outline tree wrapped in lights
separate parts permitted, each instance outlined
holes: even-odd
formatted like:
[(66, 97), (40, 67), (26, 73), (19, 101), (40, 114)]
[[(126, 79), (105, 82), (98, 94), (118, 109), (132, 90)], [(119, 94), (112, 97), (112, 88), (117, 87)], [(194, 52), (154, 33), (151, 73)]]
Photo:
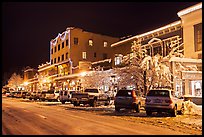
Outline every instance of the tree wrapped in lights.
[(8, 87), (15, 90), (18, 90), (18, 88), (23, 82), (23, 78), (19, 75), (15, 73), (14, 72), (8, 81)]

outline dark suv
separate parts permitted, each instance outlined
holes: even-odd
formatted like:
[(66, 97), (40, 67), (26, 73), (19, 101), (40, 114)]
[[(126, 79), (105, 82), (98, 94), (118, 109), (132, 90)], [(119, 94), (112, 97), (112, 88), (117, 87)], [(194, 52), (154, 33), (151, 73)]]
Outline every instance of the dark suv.
[(118, 111), (119, 112), (121, 108), (130, 109), (135, 109), (139, 114), (141, 107), (144, 107), (145, 102), (145, 98), (144, 98), (141, 96), (134, 90), (133, 90), (122, 89), (118, 91), (115, 97), (114, 102), (115, 107), (115, 111)]

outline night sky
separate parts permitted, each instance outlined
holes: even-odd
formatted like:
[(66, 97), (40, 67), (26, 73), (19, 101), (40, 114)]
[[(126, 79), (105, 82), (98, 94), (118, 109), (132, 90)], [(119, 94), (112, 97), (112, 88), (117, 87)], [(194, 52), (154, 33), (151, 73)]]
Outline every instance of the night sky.
[(67, 27), (78, 27), (88, 31), (118, 37), (122, 37), (130, 35), (136, 35), (158, 28), (181, 19), (177, 16), (177, 12), (190, 6), (197, 4), (198, 2), (137, 2), (133, 3), (129, 2), (108, 2), (104, 3), (98, 2), (93, 3), (87, 2), (75, 2), (59, 3), (55, 2), (51, 3), (40, 2), (36, 3), (30, 2), (4, 2), (2, 5), (2, 28), (3, 32), (2, 39), (3, 40), (2, 47), (2, 65), (3, 74), (9, 74), (15, 72), (20, 72), (24, 67), (29, 66), (37, 69), (38, 65), (49, 61), (49, 46), (50, 40), (55, 38), (60, 33), (64, 32)]

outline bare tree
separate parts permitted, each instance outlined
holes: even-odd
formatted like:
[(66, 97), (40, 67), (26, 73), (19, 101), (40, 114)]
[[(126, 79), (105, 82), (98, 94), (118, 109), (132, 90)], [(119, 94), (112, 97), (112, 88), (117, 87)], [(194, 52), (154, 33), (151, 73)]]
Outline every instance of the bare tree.
[(15, 73), (14, 72), (8, 81), (8, 87), (13, 89), (16, 90), (17, 90), (19, 86), (23, 83), (23, 78), (19, 75)]

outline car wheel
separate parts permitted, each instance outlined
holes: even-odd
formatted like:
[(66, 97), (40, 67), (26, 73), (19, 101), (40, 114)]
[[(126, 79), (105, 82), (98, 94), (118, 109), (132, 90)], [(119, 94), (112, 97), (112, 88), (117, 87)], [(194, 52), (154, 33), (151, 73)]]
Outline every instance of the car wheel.
[(95, 99), (92, 101), (91, 102), (90, 106), (95, 107), (96, 107), (96, 103), (97, 103)]
[(147, 111), (146, 109), (146, 114), (147, 116), (151, 116), (152, 114), (152, 112), (151, 111)]
[(79, 106), (79, 103), (75, 102), (74, 103), (73, 105), (75, 106)]
[(171, 114), (172, 117), (176, 117), (177, 115), (177, 110), (176, 106), (175, 106), (172, 111)]
[(59, 103), (60, 101), (59, 96), (58, 95), (57, 100)]
[(65, 101), (61, 101), (62, 104), (65, 104)]
[(136, 105), (135, 109), (138, 114), (140, 111), (140, 104), (136, 104)]
[(115, 111), (118, 112), (120, 111), (120, 108), (115, 106)]
[(180, 115), (183, 115), (185, 111), (185, 108), (183, 103), (182, 105), (181, 110), (178, 111)]

